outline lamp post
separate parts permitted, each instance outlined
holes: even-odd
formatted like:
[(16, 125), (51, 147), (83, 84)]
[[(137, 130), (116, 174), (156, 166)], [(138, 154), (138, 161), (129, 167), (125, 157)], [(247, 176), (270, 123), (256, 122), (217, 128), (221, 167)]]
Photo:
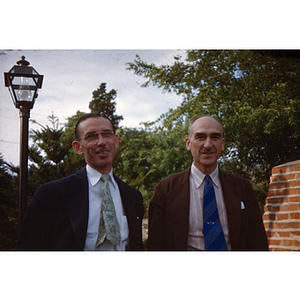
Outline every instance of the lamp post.
[(38, 96), (37, 90), (42, 87), (43, 75), (39, 75), (33, 67), (29, 66), (29, 62), (25, 60), (25, 56), (22, 56), (15, 66), (12, 67), (10, 71), (4, 73), (5, 85), (8, 88), (14, 103), (15, 107), (19, 109), (21, 121), (20, 122), (20, 162), (19, 185), (19, 207), (18, 222), (20, 227), (27, 207), (27, 194), (28, 172), (28, 139), (30, 111), (33, 108), (35, 100)]

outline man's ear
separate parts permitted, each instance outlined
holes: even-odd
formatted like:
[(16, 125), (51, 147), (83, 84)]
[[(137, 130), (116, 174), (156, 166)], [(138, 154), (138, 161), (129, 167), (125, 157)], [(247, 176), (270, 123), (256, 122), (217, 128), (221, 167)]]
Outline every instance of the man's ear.
[(221, 150), (224, 151), (225, 147), (225, 140), (226, 139), (222, 138)]
[(81, 146), (79, 142), (75, 140), (75, 141), (72, 142), (72, 145), (76, 153), (80, 155), (83, 155), (83, 150), (82, 152)]
[(190, 144), (190, 140), (189, 137), (186, 137), (185, 142), (186, 140), (186, 148), (189, 150), (191, 150)]
[(116, 133), (115, 135), (115, 148), (118, 148), (119, 144), (119, 137)]

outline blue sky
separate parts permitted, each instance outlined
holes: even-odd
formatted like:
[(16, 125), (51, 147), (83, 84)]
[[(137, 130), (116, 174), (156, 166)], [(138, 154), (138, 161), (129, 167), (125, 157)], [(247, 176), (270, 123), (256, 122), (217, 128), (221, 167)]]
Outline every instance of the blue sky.
[[(67, 117), (74, 115), (77, 110), (89, 112), (88, 104), (92, 99), (92, 92), (97, 89), (102, 82), (106, 83), (107, 93), (112, 89), (117, 90), (116, 107), (116, 114), (123, 115), (124, 119), (119, 126), (134, 127), (140, 127), (141, 122), (156, 120), (159, 116), (170, 108), (176, 108), (183, 99), (173, 93), (163, 93), (161, 89), (151, 86), (143, 89), (140, 85), (146, 80), (139, 76), (134, 75), (132, 71), (126, 70), (126, 62), (133, 62), (137, 53), (146, 63), (165, 64), (172, 64), (174, 55), (185, 55), (185, 50), (10, 50), (0, 50), (0, 70), (2, 74), (9, 71), (23, 54), (38, 73), (44, 75), (43, 85), (34, 107), (31, 111), (30, 119), (34, 119), (42, 125), (51, 125), (47, 119), (52, 113), (59, 118), (60, 123), (64, 123)], [(19, 165), (19, 145), (20, 127), (19, 110), (14, 106), (8, 90), (4, 85), (4, 75), (0, 87), (0, 151), (3, 155), (5, 161)], [(30, 128), (37, 129), (38, 125), (30, 123)]]

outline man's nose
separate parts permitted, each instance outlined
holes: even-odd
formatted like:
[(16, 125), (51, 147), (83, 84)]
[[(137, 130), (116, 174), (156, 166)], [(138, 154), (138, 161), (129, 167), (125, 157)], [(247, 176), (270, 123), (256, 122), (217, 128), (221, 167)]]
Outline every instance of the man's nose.
[(204, 147), (207, 148), (211, 148), (212, 147), (212, 143), (210, 138), (208, 137), (207, 137), (204, 143)]
[(106, 141), (104, 137), (103, 138), (102, 133), (98, 133), (97, 140), (97, 145), (102, 145), (106, 143)]

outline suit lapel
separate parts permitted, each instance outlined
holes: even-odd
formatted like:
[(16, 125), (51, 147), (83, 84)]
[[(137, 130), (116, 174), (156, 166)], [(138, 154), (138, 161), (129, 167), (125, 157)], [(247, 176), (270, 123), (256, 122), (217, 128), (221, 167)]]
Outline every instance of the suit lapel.
[(87, 229), (88, 221), (88, 184), (86, 172), (86, 168), (83, 168), (72, 176), (71, 176), (69, 181), (67, 185), (67, 190), (64, 196), (64, 201), (65, 207), (71, 223), (76, 239), (76, 249), (83, 249), (84, 247)]
[(227, 213), (228, 224), (229, 228), (229, 233), (230, 241), (232, 249), (237, 248), (238, 240), (240, 232), (241, 220), (241, 196), (238, 191), (235, 178), (228, 173), (220, 170), (220, 179), (222, 187), (223, 195)]
[(139, 222), (142, 220), (138, 220), (136, 214), (134, 205), (132, 199), (129, 198), (131, 193), (128, 189), (126, 184), (119, 178), (114, 174), (114, 178), (116, 181), (118, 185), (125, 214), (127, 218), (129, 230), (129, 243), (130, 249), (134, 249), (138, 248), (138, 245), (136, 241), (140, 241), (141, 239), (141, 232), (137, 231), (139, 227), (140, 228)]

